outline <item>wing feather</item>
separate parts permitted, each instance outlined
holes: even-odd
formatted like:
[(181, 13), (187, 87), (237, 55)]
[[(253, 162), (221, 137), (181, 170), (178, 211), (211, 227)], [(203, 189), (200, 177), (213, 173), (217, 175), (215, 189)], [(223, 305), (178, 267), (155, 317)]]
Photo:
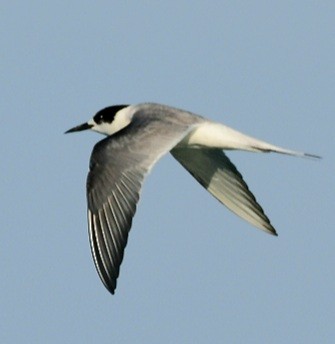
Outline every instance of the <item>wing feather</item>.
[(140, 116), (134, 118), (131, 124), (120, 132), (105, 139), (96, 144), (91, 155), (90, 166), (87, 182), (88, 220), (89, 228), (89, 235), (92, 254), (97, 271), (106, 288), (112, 293), (114, 293), (128, 238), (144, 178), (161, 156), (168, 152), (187, 135), (194, 121), (191, 117), (189, 122), (173, 123), (173, 119), (168, 117), (164, 120), (148, 120), (146, 113), (146, 120), (141, 122)]
[(272, 234), (277, 235), (275, 230), (271, 224), (269, 219), (266, 215), (254, 196), (249, 189), (242, 176), (221, 149), (216, 149), (176, 148), (171, 151), (172, 155), (185, 167), (202, 186), (229, 209), (242, 218), (258, 228)]

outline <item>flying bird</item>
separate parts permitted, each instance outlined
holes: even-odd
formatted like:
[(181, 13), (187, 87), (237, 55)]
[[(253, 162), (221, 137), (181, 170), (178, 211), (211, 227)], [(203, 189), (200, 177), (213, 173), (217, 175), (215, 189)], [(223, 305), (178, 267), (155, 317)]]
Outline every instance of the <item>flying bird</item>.
[(87, 184), (88, 224), (90, 245), (95, 265), (100, 278), (107, 289), (114, 294), (128, 236), (144, 179), (158, 160), (168, 152), (209, 192), (230, 210), (254, 226), (276, 236), (276, 231), (251, 192), (237, 169), (223, 151), (228, 150), (240, 150), (254, 152), (273, 152), (296, 156), (320, 158), (315, 155), (285, 149), (248, 136), (222, 124), (211, 121), (193, 113), (164, 105), (152, 103), (144, 103), (135, 105), (116, 105), (105, 108), (96, 113), (92, 119), (67, 131), (69, 133), (90, 129), (108, 136), (95, 145), (91, 156)]

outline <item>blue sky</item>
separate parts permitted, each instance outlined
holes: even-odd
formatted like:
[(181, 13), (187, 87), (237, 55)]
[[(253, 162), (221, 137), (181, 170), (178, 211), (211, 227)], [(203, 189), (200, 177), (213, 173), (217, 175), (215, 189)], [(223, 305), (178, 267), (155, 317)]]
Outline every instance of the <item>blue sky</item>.
[[(56, 3), (39, 1), (3, 1), (0, 10), (1, 62), (1, 175), (0, 306), (0, 342), (5, 343), (69, 342), (92, 343), (258, 343), (332, 342), (334, 338), (335, 296), (334, 260), (334, 137), (335, 45), (334, 2), (296, 1), (244, 1), (176, 1), (162, 2), (134, 1), (60, 1)], [(116, 294), (112, 296), (105, 290), (96, 273), (89, 249), (86, 218), (85, 185), (89, 158), (93, 145), (103, 137), (93, 133), (64, 136), (64, 131), (89, 119), (99, 109), (112, 104), (134, 103), (152, 101), (180, 107), (224, 123), (246, 133), (285, 147), (322, 155), (325, 159), (318, 161), (274, 155), (233, 152), (229, 154), (268, 215), (280, 236), (276, 238), (259, 231), (229, 212), (206, 192), (169, 155), (161, 160), (145, 183), (122, 266)]]

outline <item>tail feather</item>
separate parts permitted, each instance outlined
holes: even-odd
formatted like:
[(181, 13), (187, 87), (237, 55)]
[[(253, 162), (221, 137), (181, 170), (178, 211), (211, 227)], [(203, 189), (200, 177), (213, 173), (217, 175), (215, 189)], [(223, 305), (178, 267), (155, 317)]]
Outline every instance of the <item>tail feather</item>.
[(255, 152), (272, 152), (301, 157), (306, 157), (318, 159), (321, 157), (313, 154), (286, 149), (266, 142), (244, 134), (229, 127), (222, 124), (211, 122), (207, 122), (200, 125), (186, 137), (180, 146), (182, 147), (185, 142), (188, 147), (199, 147), (216, 148), (226, 150), (241, 150)]

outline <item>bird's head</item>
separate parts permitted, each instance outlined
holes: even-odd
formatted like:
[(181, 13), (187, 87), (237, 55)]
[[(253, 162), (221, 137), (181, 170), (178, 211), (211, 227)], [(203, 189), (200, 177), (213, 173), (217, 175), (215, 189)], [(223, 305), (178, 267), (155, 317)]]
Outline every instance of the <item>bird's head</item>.
[(112, 105), (114, 106), (107, 107), (97, 112), (94, 117), (87, 122), (70, 129), (64, 133), (70, 133), (90, 129), (105, 135), (109, 136), (119, 131), (125, 127), (130, 123), (132, 116), (132, 112), (129, 105)]

